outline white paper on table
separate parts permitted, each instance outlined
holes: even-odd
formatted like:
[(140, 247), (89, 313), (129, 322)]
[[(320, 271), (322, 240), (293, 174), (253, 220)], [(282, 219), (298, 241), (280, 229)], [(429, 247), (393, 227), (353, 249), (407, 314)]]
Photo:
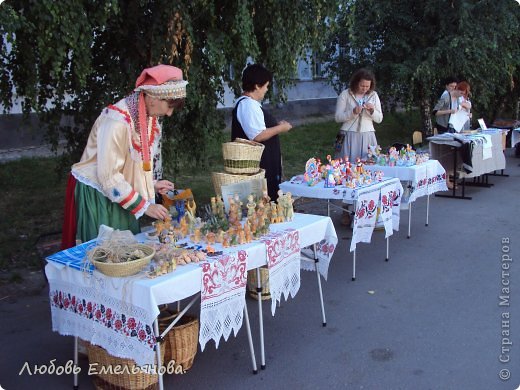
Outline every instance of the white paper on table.
[(247, 197), (251, 194), (258, 198), (263, 195), (263, 191), (264, 179), (263, 178), (259, 179), (255, 179), (221, 186), (222, 197), (224, 202), (225, 210), (229, 212), (229, 197), (232, 197), (234, 200), (235, 195), (239, 196), (240, 200), (244, 205), (248, 203)]
[(463, 109), (459, 110), (455, 113), (450, 115), (449, 123), (457, 133), (461, 131), (462, 130), (465, 123), (469, 120), (469, 116), (467, 112)]

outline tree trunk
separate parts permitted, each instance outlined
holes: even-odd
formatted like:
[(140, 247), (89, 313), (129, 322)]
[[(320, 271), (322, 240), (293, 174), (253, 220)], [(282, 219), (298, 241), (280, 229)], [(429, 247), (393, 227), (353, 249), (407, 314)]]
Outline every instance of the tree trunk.
[(417, 95), (419, 102), (421, 120), (422, 128), (421, 130), (425, 136), (429, 136), (433, 135), (433, 129), (431, 117), (431, 106), (430, 101), (428, 96), (426, 96), (425, 89), (421, 83), (417, 82), (416, 86)]
[(423, 97), (420, 101), (420, 109), (422, 128), (423, 133), (427, 136), (429, 136), (433, 135), (433, 129), (431, 115), (431, 107), (429, 99), (427, 99)]

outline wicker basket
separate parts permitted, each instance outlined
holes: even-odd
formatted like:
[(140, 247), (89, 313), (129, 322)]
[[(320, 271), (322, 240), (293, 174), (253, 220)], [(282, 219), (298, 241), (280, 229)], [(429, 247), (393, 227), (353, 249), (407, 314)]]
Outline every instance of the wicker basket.
[[(96, 368), (97, 374), (92, 377), (96, 389), (101, 390), (149, 390), (158, 388), (158, 373), (150, 374), (143, 372), (132, 374), (132, 369), (137, 366), (133, 360), (129, 359), (115, 357), (111, 355), (104, 349), (98, 346), (88, 343), (87, 348), (89, 364), (98, 364), (92, 367)], [(119, 366), (123, 372), (118, 374), (114, 373), (116, 366)], [(161, 350), (161, 356), (164, 357), (164, 346)], [(102, 372), (101, 367), (106, 367)], [(128, 367), (127, 371), (124, 367)], [(157, 366), (154, 367), (157, 371)]]
[[(186, 372), (192, 367), (198, 346), (199, 322), (198, 318), (186, 315), (184, 315), (174, 327), (170, 329), (165, 338), (163, 346), (164, 354), (164, 361), (166, 365), (173, 360), (176, 366), (181, 365)], [(159, 328), (161, 333), (165, 330), (178, 313), (167, 310), (161, 312), (159, 319)]]
[(229, 173), (234, 174), (250, 174), (257, 173), (259, 169), (260, 160), (265, 147), (263, 144), (243, 139), (237, 138), (235, 141), (222, 144), (222, 150), (224, 162), (224, 170)]
[(140, 272), (151, 260), (155, 254), (155, 249), (147, 245), (141, 244), (136, 244), (135, 248), (143, 251), (147, 255), (140, 259), (126, 262), (118, 263), (111, 263), (91, 260), (92, 264), (102, 273), (108, 276), (118, 277), (122, 277), (134, 275)]
[[(261, 283), (262, 287), (261, 300), (267, 300), (271, 299), (269, 284), (269, 270), (264, 267), (259, 268), (260, 272)], [(257, 284), (257, 275), (256, 268), (252, 270), (248, 271), (247, 280), (247, 287), (249, 295), (254, 299), (258, 300)]]
[(214, 190), (217, 195), (222, 193), (221, 188), (224, 185), (232, 184), (257, 179), (261, 179), (265, 178), (265, 169), (260, 169), (259, 173), (248, 175), (238, 175), (221, 172), (212, 172), (212, 179)]

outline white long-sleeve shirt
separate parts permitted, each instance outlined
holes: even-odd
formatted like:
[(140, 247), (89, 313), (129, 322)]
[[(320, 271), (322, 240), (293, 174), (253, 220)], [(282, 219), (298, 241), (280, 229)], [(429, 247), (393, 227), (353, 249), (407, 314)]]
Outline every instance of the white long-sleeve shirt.
[(383, 117), (380, 100), (377, 93), (373, 91), (364, 97), (364, 103), (371, 103), (375, 106), (372, 115), (365, 109), (362, 110), (360, 114), (354, 114), (353, 111), (359, 104), (352, 92), (348, 89), (340, 94), (337, 99), (335, 115), (335, 121), (339, 123), (343, 123), (341, 130), (345, 131), (364, 132), (376, 131), (372, 123), (381, 123)]

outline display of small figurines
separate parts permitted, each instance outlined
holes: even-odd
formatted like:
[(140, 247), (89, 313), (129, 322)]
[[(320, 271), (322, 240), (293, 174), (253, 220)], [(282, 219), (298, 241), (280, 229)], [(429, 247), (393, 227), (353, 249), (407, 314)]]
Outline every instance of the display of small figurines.
[(211, 200), (211, 214), (219, 218), (225, 218), (225, 215), (224, 204), (221, 197), (219, 196), (217, 197), (212, 197)]
[(392, 167), (396, 166), (401, 167), (408, 167), (421, 164), (428, 161), (429, 157), (428, 153), (418, 153), (413, 149), (411, 145), (407, 144), (406, 146), (398, 150), (394, 147), (390, 147), (387, 154), (379, 153), (375, 160), (376, 164), (380, 166), (388, 166)]
[(429, 153), (417, 153), (416, 156), (416, 165), (419, 165), (428, 161), (429, 161)]
[[(356, 188), (369, 185), (374, 182), (382, 180), (382, 173), (379, 173), (376, 177), (375, 173), (367, 172), (365, 164), (367, 162), (358, 158), (352, 165), (346, 156), (345, 158), (332, 159), (330, 155), (327, 155), (327, 164), (321, 164), (320, 160), (316, 158), (309, 159), (306, 166), (306, 175), (304, 180), (309, 184), (309, 178), (313, 177), (319, 173), (324, 188), (333, 188), (337, 186), (344, 186), (348, 188)], [(370, 147), (371, 161), (373, 166), (378, 161), (383, 165), (387, 165), (387, 157), (381, 153), (381, 147), (378, 145)], [(392, 154), (394, 158), (392, 161), (397, 161), (398, 152), (393, 147)], [(319, 167), (319, 172), (313, 171), (309, 171), (310, 167), (315, 170)]]
[(194, 263), (198, 263), (206, 260), (207, 255), (203, 250), (187, 249), (182, 249), (166, 245), (162, 245), (156, 248), (156, 253), (147, 274), (149, 278), (153, 278), (173, 272), (176, 268), (178, 266)]
[(288, 192), (284, 194), (282, 190), (278, 190), (278, 197), (276, 205), (271, 201), (271, 210), (273, 210), (271, 213), (270, 219), (272, 223), (278, 223), (292, 221), (294, 215), (294, 211), (293, 207), (294, 199), (292, 199), (292, 193)]
[(304, 176), (304, 180), (307, 184), (309, 186), (313, 186), (317, 184), (321, 179), (321, 173), (320, 168), (321, 162), (318, 160), (314, 158), (310, 158), (306, 163)]

